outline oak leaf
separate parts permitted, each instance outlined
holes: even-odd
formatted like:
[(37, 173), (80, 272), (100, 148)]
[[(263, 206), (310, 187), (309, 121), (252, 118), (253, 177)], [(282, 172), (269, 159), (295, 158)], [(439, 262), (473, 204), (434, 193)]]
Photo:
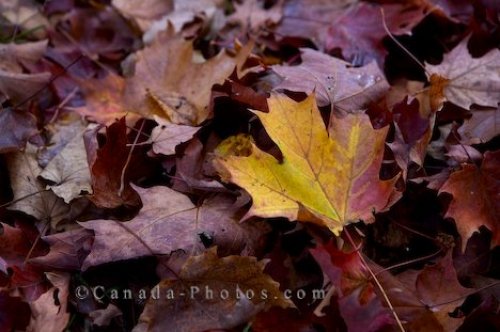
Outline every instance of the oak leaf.
[(383, 156), (387, 127), (374, 131), (367, 115), (361, 114), (350, 114), (343, 118), (332, 117), (328, 132), (317, 108), (314, 94), (301, 102), (296, 102), (283, 95), (274, 95), (268, 99), (269, 113), (255, 112), (263, 124), (268, 134), (281, 150), (284, 159), (280, 162), (274, 157), (262, 151), (248, 141), (246, 149), (251, 153), (247, 156), (236, 156), (228, 155), (230, 141), (223, 142), (218, 150), (219, 156), (215, 161), (215, 165), (224, 181), (234, 183), (247, 190), (253, 198), (253, 204), (246, 217), (255, 216), (268, 217), (285, 217), (290, 220), (313, 221), (326, 225), (330, 230), (337, 234), (341, 231), (344, 225), (362, 219), (370, 222), (374, 211), (380, 211), (390, 206), (396, 178), (383, 181), (379, 180), (379, 172)]
[[(263, 272), (266, 261), (257, 261), (256, 257), (230, 256), (221, 258), (217, 256), (216, 247), (198, 256), (190, 257), (182, 268), (176, 280), (164, 279), (158, 286), (162, 297), (159, 301), (153, 299), (148, 302), (139, 320), (139, 324), (134, 328), (133, 332), (155, 331), (190, 332), (233, 328), (247, 321), (258, 312), (273, 306), (289, 307), (293, 305), (290, 300), (286, 299), (279, 289), (279, 284)], [(166, 299), (164, 295), (166, 291), (174, 291), (175, 299)], [(213, 292), (213, 296), (206, 296), (207, 289)], [(221, 298), (223, 292), (228, 292), (228, 298)], [(194, 289), (198, 289), (200, 293), (195, 293)], [(184, 296), (178, 295), (184, 293)]]
[(445, 192), (449, 193), (453, 195), (453, 199), (447, 211), (446, 216), (454, 219), (459, 233), (462, 238), (462, 251), (464, 251), (468, 240), (481, 226), (487, 227), (493, 234), (491, 242), (492, 247), (500, 244), (500, 234), (498, 221), (500, 220), (500, 151), (486, 152), (484, 158), (480, 167), (468, 164), (463, 165), (462, 169), (451, 174), (449, 178), (440, 189), (440, 193)]

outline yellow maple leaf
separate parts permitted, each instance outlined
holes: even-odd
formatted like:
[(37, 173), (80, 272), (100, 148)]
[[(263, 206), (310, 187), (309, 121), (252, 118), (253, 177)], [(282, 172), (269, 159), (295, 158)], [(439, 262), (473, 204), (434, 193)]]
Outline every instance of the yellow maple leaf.
[[(313, 93), (303, 101), (297, 102), (283, 95), (273, 95), (268, 99), (269, 113), (253, 112), (258, 116), (272, 140), (277, 144), (283, 156), (282, 162), (264, 152), (248, 141), (249, 149), (241, 148), (235, 149), (228, 146), (235, 144), (235, 139), (231, 138), (223, 142), (216, 152), (214, 163), (223, 181), (235, 183), (249, 192), (253, 199), (253, 204), (246, 217), (256, 216), (265, 217), (285, 217), (291, 220), (310, 221), (325, 225), (335, 234), (339, 234), (345, 224), (360, 220), (369, 221), (373, 216), (373, 212), (385, 209), (393, 202), (394, 184), (398, 177), (383, 181), (379, 180), (379, 172), (382, 161), (387, 127), (377, 130), (373, 129), (367, 114), (349, 114), (342, 118), (332, 117), (328, 131), (317, 107)], [(234, 155), (236, 150), (251, 151), (247, 156)], [(238, 137), (236, 144), (241, 145), (242, 137)]]

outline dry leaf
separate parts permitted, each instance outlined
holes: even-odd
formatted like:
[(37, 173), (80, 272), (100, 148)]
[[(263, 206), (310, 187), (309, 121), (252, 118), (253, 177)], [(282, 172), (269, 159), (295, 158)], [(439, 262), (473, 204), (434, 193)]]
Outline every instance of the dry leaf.
[(222, 84), (227, 77), (232, 73), (235, 67), (241, 68), (253, 48), (253, 44), (249, 43), (238, 51), (236, 56), (232, 57), (223, 51), (216, 56), (201, 63), (193, 62), (194, 53), (192, 42), (184, 40), (181, 36), (170, 37), (167, 32), (158, 37), (151, 45), (136, 53), (137, 60), (134, 75), (128, 79), (124, 93), (125, 101), (130, 109), (150, 118), (155, 114), (168, 119), (173, 123), (188, 125), (198, 125), (207, 118), (212, 84)]
[[(173, 251), (181, 249), (187, 252), (199, 253), (205, 248), (199, 235), (204, 234), (222, 249), (232, 252), (241, 252), (246, 246), (251, 253), (253, 247), (266, 230), (262, 225), (253, 225), (239, 224), (235, 216), (238, 206), (234, 205), (232, 198), (225, 196), (215, 196), (205, 201), (201, 206), (197, 207), (192, 203), (188, 197), (169, 188), (160, 186), (147, 189), (134, 187), (141, 197), (143, 207), (135, 218), (125, 223), (109, 220), (96, 220), (80, 223), (84, 228), (95, 231), (95, 239), (91, 252), (84, 262), (82, 269), (105, 263), (139, 257), (154, 254), (169, 254)], [(145, 245), (152, 249), (153, 254)]]
[[(279, 289), (279, 284), (263, 272), (266, 263), (253, 257), (231, 256), (219, 258), (215, 248), (198, 256), (190, 257), (182, 268), (179, 274), (179, 280), (164, 280), (158, 285), (161, 296), (161, 300), (150, 299), (147, 304), (139, 320), (139, 324), (134, 328), (133, 332), (154, 331), (191, 332), (233, 328), (247, 321), (260, 310), (274, 306), (289, 307), (294, 305), (285, 298)], [(175, 299), (166, 299), (165, 295), (170, 289), (175, 295)], [(207, 288), (213, 291), (213, 298), (204, 295)], [(228, 298), (220, 298), (224, 291), (228, 293)], [(199, 293), (195, 295), (193, 289), (200, 289)], [(248, 298), (241, 294), (249, 294)]]
[(332, 117), (328, 132), (315, 103), (315, 97), (312, 93), (307, 99), (298, 103), (282, 95), (275, 95), (268, 99), (269, 113), (255, 112), (263, 124), (268, 134), (281, 150), (283, 161), (279, 161), (274, 157), (262, 151), (249, 142), (246, 147), (252, 152), (247, 158), (222, 154), (225, 145), (231, 145), (231, 141), (223, 142), (215, 165), (219, 170), (224, 181), (235, 183), (248, 191), (253, 199), (253, 205), (246, 216), (277, 217), (285, 217), (291, 220), (311, 221), (315, 219), (326, 225), (332, 232), (339, 234), (345, 224), (362, 219), (368, 221), (372, 219), (373, 212), (384, 210), (390, 203), (396, 178), (385, 181), (379, 180), (379, 172), (382, 160), (387, 129), (374, 130), (368, 117), (363, 114), (350, 114), (343, 118)]
[(373, 61), (362, 67), (352, 67), (349, 63), (312, 49), (301, 49), (302, 64), (295, 66), (290, 66), (276, 65), (271, 68), (285, 79), (274, 89), (284, 89), (303, 92), (309, 94), (316, 91), (317, 101), (319, 106), (325, 106), (330, 104), (343, 110), (358, 110), (363, 108), (370, 102), (376, 101), (384, 95), (388, 90), (389, 86), (377, 64)]
[[(467, 48), (468, 38), (466, 38), (449, 53), (445, 55), (442, 63), (438, 65), (432, 65), (426, 64), (426, 69), (433, 74), (430, 82), (436, 86), (436, 93), (440, 94), (443, 91), (445, 99), (468, 110), (472, 104), (476, 104), (484, 106), (497, 107), (497, 104), (500, 100), (500, 50), (494, 49), (479, 58), (472, 58)], [(432, 88), (430, 92), (432, 94)]]
[(154, 119), (159, 124), (152, 131), (148, 142), (152, 143), (152, 148), (155, 153), (166, 155), (170, 155), (175, 154), (175, 147), (181, 143), (185, 142), (191, 139), (193, 136), (200, 128), (190, 126), (174, 124), (155, 115)]

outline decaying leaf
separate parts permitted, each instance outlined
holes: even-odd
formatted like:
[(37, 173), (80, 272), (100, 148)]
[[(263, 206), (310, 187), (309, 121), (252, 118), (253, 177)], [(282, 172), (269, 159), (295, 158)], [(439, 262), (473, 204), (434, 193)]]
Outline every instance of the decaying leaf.
[(500, 244), (500, 234), (498, 221), (500, 220), (500, 151), (486, 152), (482, 163), (480, 167), (468, 164), (463, 165), (462, 169), (451, 174), (449, 178), (440, 189), (440, 193), (445, 192), (449, 193), (453, 195), (453, 199), (447, 211), (446, 216), (454, 219), (458, 230), (462, 238), (462, 251), (464, 250), (468, 240), (481, 226), (487, 227), (493, 234), (491, 242), (491, 247)]
[(473, 104), (485, 106), (496, 107), (500, 99), (500, 50), (494, 49), (479, 58), (473, 58), (470, 54), (467, 48), (469, 38), (465, 38), (462, 42), (453, 49), (450, 53), (446, 54), (441, 64), (437, 65), (432, 65), (426, 64), (426, 69), (433, 74), (431, 77), (431, 83), (443, 90), (445, 99), (457, 105), (467, 109)]
[(465, 121), (463, 125), (458, 130), (458, 132), (464, 141), (469, 144), (477, 144), (486, 142), (498, 135), (500, 135), (500, 106), (496, 109), (478, 110), (474, 110), (471, 118)]
[[(178, 280), (164, 280), (157, 286), (162, 297), (160, 300), (151, 299), (147, 304), (139, 320), (139, 324), (134, 328), (133, 332), (155, 331), (190, 332), (233, 328), (245, 322), (259, 311), (274, 306), (288, 307), (293, 306), (291, 302), (285, 298), (279, 289), (279, 284), (263, 272), (266, 263), (253, 257), (231, 256), (219, 258), (215, 248), (197, 256), (190, 257), (180, 271)], [(173, 299), (164, 297), (169, 292), (173, 292)], [(208, 289), (213, 295), (205, 296)]]
[(83, 133), (87, 128), (81, 122), (77, 121), (69, 125), (72, 127), (72, 138), (63, 146), (58, 148), (59, 152), (50, 160), (39, 176), (50, 182), (49, 188), (59, 197), (63, 198), (66, 203), (70, 203), (74, 199), (83, 195), (92, 194), (91, 180), (89, 167), (87, 161), (86, 151), (84, 146)]
[(241, 69), (253, 47), (251, 42), (239, 50), (235, 56), (231, 56), (223, 51), (216, 56), (201, 63), (193, 61), (195, 55), (191, 41), (186, 41), (180, 36), (170, 37), (168, 33), (163, 33), (149, 46), (143, 50), (136, 53), (137, 60), (134, 75), (128, 79), (124, 93), (125, 101), (130, 108), (146, 117), (152, 118), (154, 114), (164, 117), (177, 124), (192, 125), (198, 125), (207, 118), (212, 84), (222, 84), (235, 68)]
[(152, 145), (153, 152), (168, 155), (175, 154), (175, 147), (181, 143), (185, 142), (192, 138), (195, 133), (199, 130), (199, 127), (195, 127), (183, 125), (174, 124), (161, 118), (162, 117), (155, 116), (155, 121), (159, 124), (152, 131), (151, 135), (148, 141), (153, 144)]
[(133, 109), (128, 109), (124, 103), (123, 98), (123, 91), (125, 87), (125, 82), (124, 78), (110, 72), (106, 77), (99, 79), (93, 79), (81, 80), (80, 84), (80, 88), (85, 95), (86, 105), (81, 107), (71, 108), (83, 116), (87, 117), (91, 120), (104, 125), (110, 125), (115, 121), (127, 115), (128, 121), (138, 120), (138, 116)]
[(375, 101), (384, 95), (389, 88), (389, 86), (378, 66), (374, 61), (362, 67), (353, 67), (347, 62), (330, 56), (321, 52), (309, 49), (301, 49), (302, 64), (295, 66), (290, 66), (276, 65), (271, 68), (285, 79), (275, 88), (304, 92), (309, 94), (315, 91), (319, 107), (330, 104), (343, 110), (349, 111), (362, 109), (370, 102)]
[(95, 231), (95, 238), (91, 252), (83, 264), (83, 269), (100, 264), (154, 254), (169, 254), (173, 251), (181, 249), (187, 252), (199, 253), (205, 248), (201, 237), (202, 233), (210, 239), (212, 243), (218, 245), (222, 250), (232, 252), (241, 252), (245, 246), (251, 252), (258, 238), (267, 231), (260, 225), (253, 225), (239, 224), (234, 214), (238, 209), (230, 197), (224, 196), (215, 196), (207, 200), (199, 207), (195, 206), (187, 196), (166, 187), (155, 187), (147, 189), (134, 187), (141, 197), (143, 207), (135, 218), (128, 222), (118, 222), (110, 220), (95, 220), (81, 223), (82, 227)]
[(36, 120), (33, 115), (25, 111), (15, 110), (11, 108), (0, 109), (0, 153), (13, 152), (24, 147), (29, 138), (37, 133)]
[(244, 27), (244, 31), (255, 32), (263, 27), (275, 25), (281, 20), (284, 0), (279, 0), (275, 2), (271, 8), (263, 8), (266, 5), (265, 1), (259, 0), (244, 0), (242, 4), (235, 2), (235, 11), (232, 15), (228, 17), (228, 22), (235, 24), (238, 24)]
[[(374, 211), (381, 211), (390, 205), (396, 179), (381, 181), (378, 174), (382, 160), (387, 129), (374, 130), (368, 117), (363, 114), (350, 114), (343, 118), (332, 117), (328, 132), (316, 106), (314, 93), (306, 99), (298, 103), (282, 95), (275, 95), (268, 99), (269, 113), (255, 112), (263, 124), (268, 134), (281, 150), (284, 159), (280, 162), (274, 157), (262, 151), (250, 142), (246, 143), (251, 155), (241, 157), (222, 154), (223, 148), (219, 149), (219, 156), (215, 165), (219, 169), (222, 179), (227, 182), (233, 182), (248, 191), (252, 195), (253, 205), (246, 216), (277, 217), (285, 217), (290, 220), (315, 221), (325, 225), (334, 233), (339, 234), (345, 224), (363, 219), (367, 221), (371, 220)], [(222, 146), (231, 144), (231, 141), (226, 141)]]
[(68, 302), (70, 275), (66, 273), (47, 273), (47, 277), (54, 286), (36, 300), (30, 303), (32, 314), (31, 320), (29, 325), (27, 328), (27, 332), (60, 331), (64, 330), (70, 318), (70, 313), (67, 312), (68, 306)]
[(42, 170), (37, 162), (35, 146), (28, 144), (25, 152), (17, 152), (8, 155), (7, 162), (9, 171), (10, 179), (14, 194), (14, 201), (9, 207), (9, 209), (21, 211), (36, 218), (44, 223), (49, 222), (54, 226), (67, 216), (69, 208), (62, 199), (56, 196), (52, 191), (45, 189), (45, 186), (38, 178)]
[(20, 102), (31, 96), (48, 82), (50, 77), (50, 73), (34, 73), (32, 74), (23, 72), (23, 64), (30, 64), (38, 61), (45, 51), (47, 44), (47, 40), (19, 45), (14, 44), (0, 45), (0, 100), (10, 99), (14, 102)]

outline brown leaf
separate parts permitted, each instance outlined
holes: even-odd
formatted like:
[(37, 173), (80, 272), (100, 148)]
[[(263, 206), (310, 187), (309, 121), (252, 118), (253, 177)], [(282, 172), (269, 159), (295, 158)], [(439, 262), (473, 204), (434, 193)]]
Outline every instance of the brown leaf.
[(496, 109), (478, 110), (474, 110), (470, 119), (464, 121), (464, 124), (457, 131), (467, 144), (475, 144), (484, 143), (490, 140), (494, 137), (500, 134), (500, 106)]
[[(289, 300), (285, 299), (279, 288), (279, 284), (263, 273), (266, 262), (258, 260), (254, 257), (230, 256), (222, 258), (217, 257), (216, 247), (198, 256), (190, 257), (180, 271), (178, 280), (163, 280), (158, 286), (162, 298), (158, 300), (153, 299), (149, 300), (139, 320), (139, 324), (134, 328), (134, 332), (151, 331), (193, 332), (217, 329), (228, 329), (233, 328), (245, 322), (262, 309), (266, 309), (273, 306), (287, 307), (294, 306)], [(175, 299), (166, 299), (163, 294), (170, 291), (175, 294)], [(214, 291), (212, 296), (206, 294), (207, 290)]]
[(93, 240), (93, 235), (91, 231), (84, 229), (77, 229), (41, 237), (42, 241), (49, 245), (50, 251), (45, 255), (31, 255), (39, 257), (34, 257), (29, 260), (29, 263), (52, 269), (65, 270), (79, 270), (81, 267), (84, 260), (88, 254), (90, 252)]
[[(134, 166), (133, 159), (126, 169), (122, 189), (122, 172), (127, 162), (131, 148), (127, 146), (128, 142), (125, 118), (123, 118), (106, 128), (107, 139), (105, 144), (95, 152), (96, 154), (95, 159), (89, 162), (91, 170), (93, 195), (88, 198), (98, 206), (108, 208), (115, 208), (123, 205), (128, 206), (140, 206), (140, 198), (130, 185), (130, 169)], [(92, 155), (92, 146), (87, 139), (86, 143), (88, 154)], [(137, 153), (138, 147), (135, 150)]]
[[(89, 169), (83, 137), (84, 131), (93, 127), (87, 127), (80, 121), (75, 121), (68, 124), (72, 137), (68, 139), (67, 143), (58, 147), (58, 153), (52, 158), (41, 172), (39, 176), (49, 182), (49, 186), (57, 196), (63, 198), (66, 203), (70, 203), (74, 199), (92, 193), (90, 170)], [(56, 140), (55, 144), (59, 143)]]
[(25, 111), (16, 110), (11, 108), (2, 108), (0, 111), (0, 153), (13, 152), (23, 148), (29, 138), (37, 133), (36, 120), (33, 115)]
[(23, 64), (32, 64), (38, 61), (44, 53), (47, 46), (47, 40), (37, 42), (22, 44), (21, 45), (13, 44), (0, 45), (0, 92), (3, 96), (0, 95), (0, 102), (9, 99), (15, 103), (21, 102), (30, 97), (49, 82), (50, 77), (50, 73), (36, 73), (32, 74), (23, 72)]
[(134, 19), (140, 28), (145, 32), (150, 27), (152, 23), (173, 10), (173, 0), (148, 0), (135, 3), (125, 0), (112, 0), (113, 6), (117, 8), (125, 17)]
[(7, 163), (11, 183), (14, 194), (13, 203), (9, 205), (9, 209), (21, 211), (36, 218), (41, 224), (50, 223), (54, 228), (61, 221), (68, 216), (69, 208), (62, 199), (56, 196), (51, 190), (47, 190), (44, 185), (38, 178), (42, 170), (37, 163), (36, 152), (36, 148), (28, 143), (25, 152), (10, 153), (7, 157)]
[(432, 73), (431, 80), (431, 84), (442, 84), (439, 90), (443, 91), (445, 99), (468, 110), (472, 104), (476, 104), (485, 106), (496, 107), (500, 99), (500, 50), (494, 49), (479, 58), (473, 58), (468, 51), (467, 46), (469, 38), (465, 38), (462, 42), (453, 49), (450, 53), (446, 54), (441, 64), (437, 65), (432, 65), (426, 64), (426, 69)]
[(155, 115), (154, 119), (158, 124), (152, 131), (148, 142), (152, 144), (152, 148), (155, 153), (166, 155), (170, 155), (175, 154), (175, 147), (181, 143), (185, 142), (191, 139), (193, 136), (200, 128), (190, 126), (174, 124)]
[(105, 78), (93, 79), (79, 80), (79, 87), (85, 95), (86, 105), (74, 108), (67, 107), (81, 115), (89, 118), (89, 120), (105, 125), (110, 125), (117, 120), (127, 115), (128, 121), (138, 120), (139, 116), (131, 110), (128, 110), (123, 101), (123, 93), (125, 86), (125, 81), (122, 77), (110, 72)]
[(204, 250), (204, 245), (200, 237), (202, 233), (223, 251), (240, 253), (246, 246), (248, 251), (252, 252), (259, 239), (266, 231), (266, 227), (258, 224), (239, 224), (235, 214), (238, 209), (233, 203), (233, 198), (226, 196), (215, 196), (204, 201), (201, 206), (196, 207), (187, 196), (165, 187), (158, 186), (147, 189), (134, 187), (140, 195), (143, 203), (143, 207), (137, 216), (131, 220), (123, 223), (110, 220), (93, 220), (81, 224), (84, 228), (95, 231), (95, 239), (91, 252), (83, 264), (83, 269), (104, 263), (134, 258), (154, 254), (169, 254), (173, 251), (178, 250), (197, 253)]
[(315, 91), (317, 100), (319, 106), (325, 106), (330, 104), (343, 110), (351, 111), (363, 109), (368, 103), (376, 101), (386, 93), (389, 88), (389, 86), (377, 64), (373, 61), (362, 67), (352, 67), (349, 63), (312, 49), (301, 49), (302, 64), (295, 66), (288, 66), (278, 65), (272, 66), (273, 70), (283, 77), (283, 81), (274, 89), (284, 89), (303, 92), (309, 94)]
[(486, 152), (482, 163), (480, 167), (468, 164), (463, 165), (462, 169), (452, 173), (439, 192), (447, 192), (453, 195), (453, 199), (447, 211), (446, 216), (454, 219), (458, 230), (462, 238), (462, 251), (464, 251), (468, 240), (481, 226), (487, 227), (493, 234), (491, 244), (492, 247), (500, 244), (500, 233), (498, 227), (498, 220), (500, 220), (500, 172), (500, 151)]
[(54, 273), (56, 272), (46, 274), (53, 287), (41, 296), (37, 300), (30, 303), (32, 313), (32, 317), (29, 325), (26, 331), (28, 332), (63, 331), (68, 323), (70, 318), (69, 312), (67, 312), (68, 306), (68, 302), (70, 275), (65, 273)]
[(235, 1), (235, 12), (228, 17), (228, 22), (241, 25), (246, 32), (256, 32), (261, 28), (268, 26), (272, 26), (276, 24), (281, 20), (284, 0), (279, 0), (274, 3), (271, 8), (263, 8), (266, 4), (265, 1), (259, 0), (245, 0), (240, 4)]
[(192, 42), (184, 40), (181, 36), (170, 37), (168, 33), (163, 33), (151, 45), (136, 53), (137, 60), (134, 75), (127, 80), (124, 95), (124, 99), (130, 109), (150, 118), (155, 114), (168, 119), (173, 123), (188, 125), (198, 125), (207, 118), (212, 85), (217, 83), (222, 84), (225, 78), (231, 74), (235, 67), (241, 68), (253, 47), (251, 42), (238, 51), (236, 56), (232, 57), (223, 51), (211, 59), (201, 62), (193, 62), (194, 53)]

